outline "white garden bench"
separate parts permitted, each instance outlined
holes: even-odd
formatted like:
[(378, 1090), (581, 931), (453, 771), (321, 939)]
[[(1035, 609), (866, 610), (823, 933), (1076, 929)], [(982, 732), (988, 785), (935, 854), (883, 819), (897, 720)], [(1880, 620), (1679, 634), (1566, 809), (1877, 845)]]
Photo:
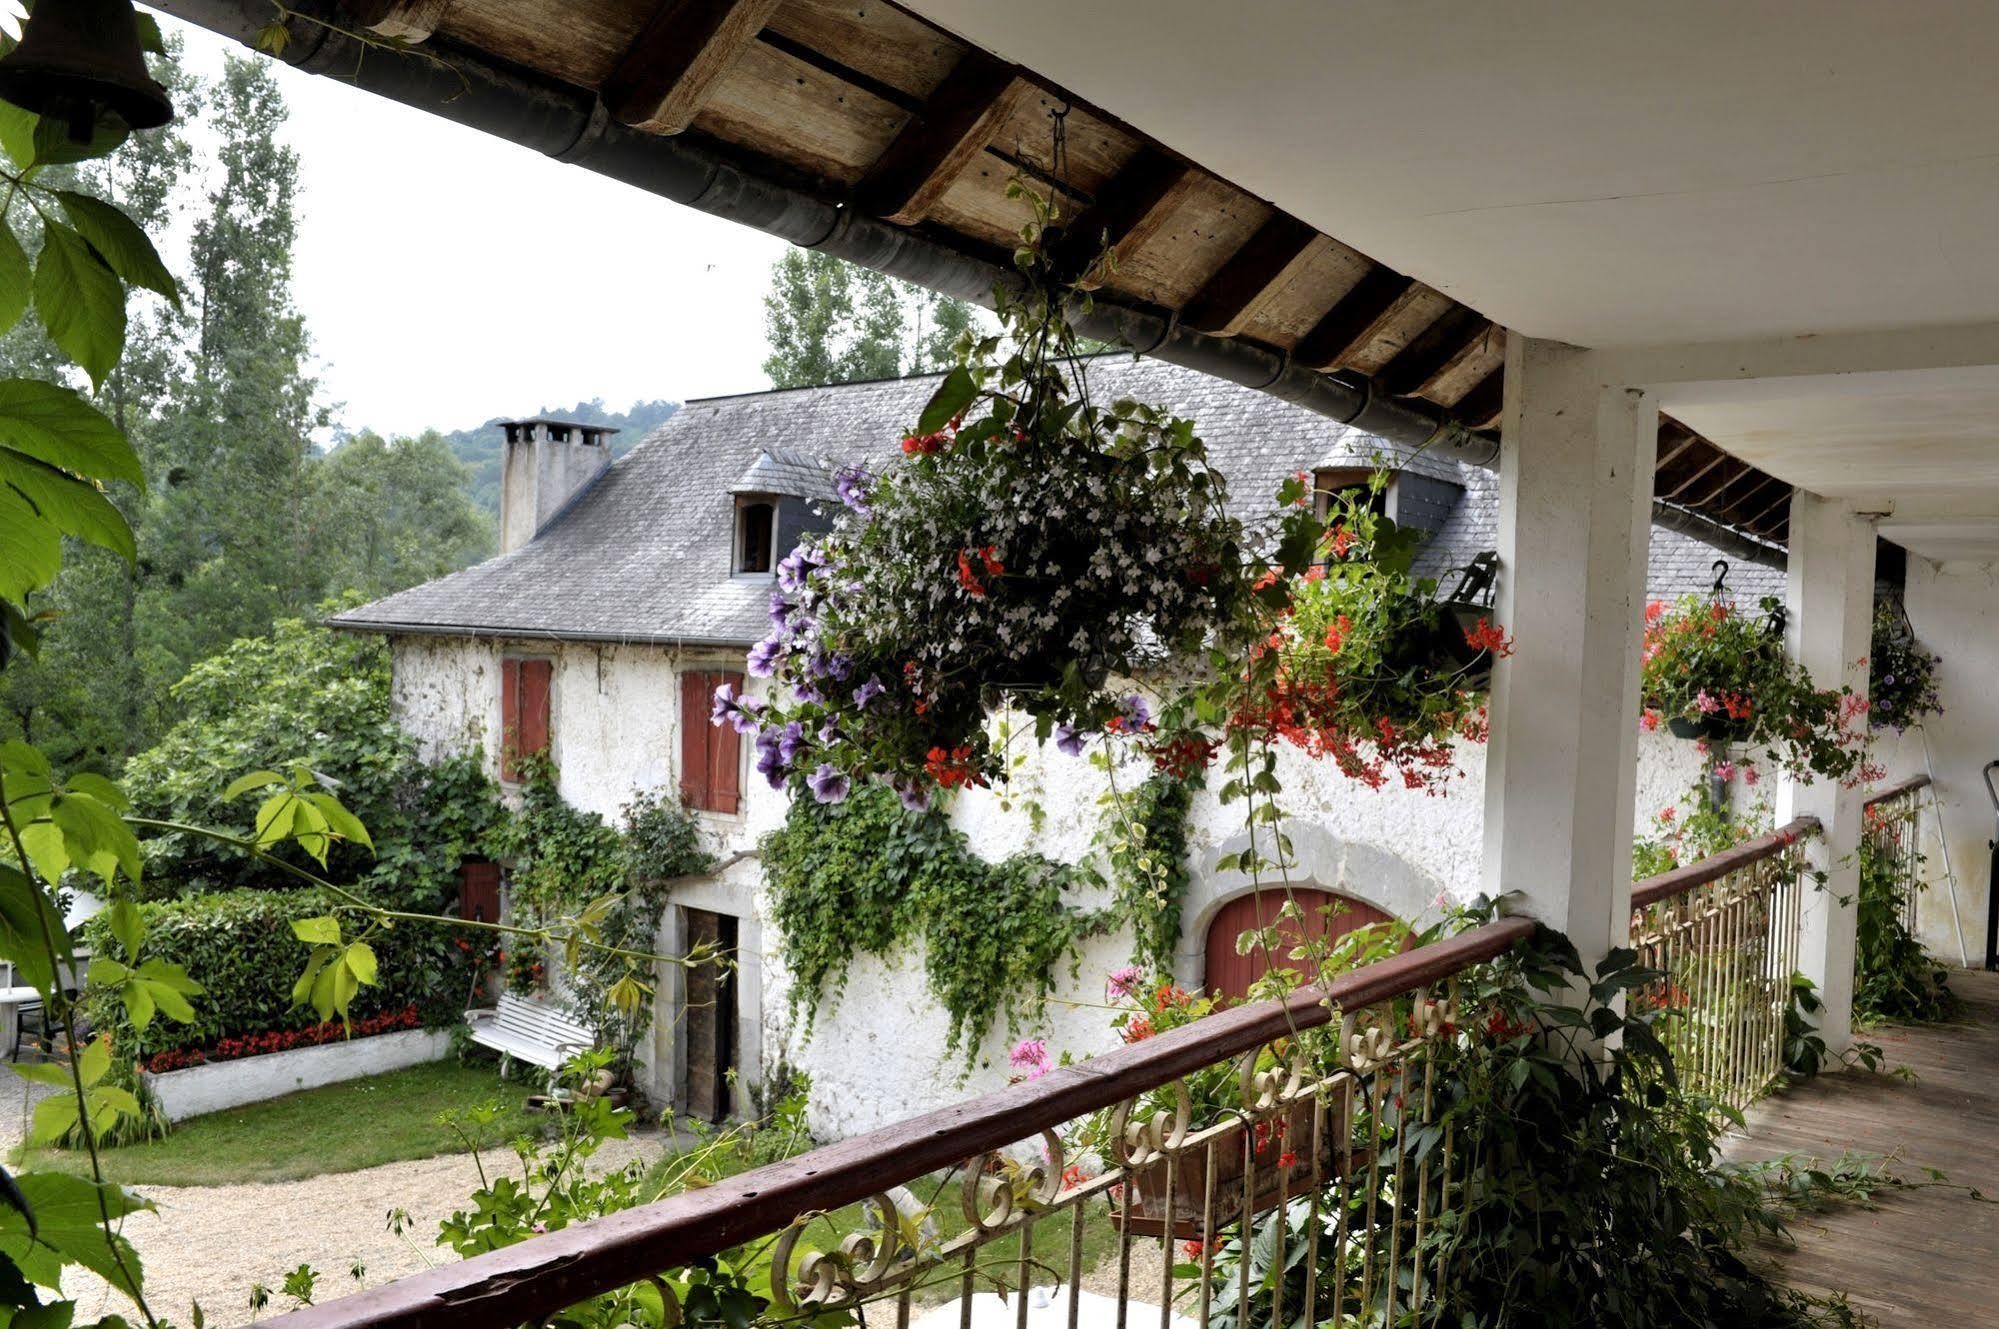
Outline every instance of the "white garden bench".
[(465, 1015), (472, 1042), (500, 1052), (503, 1068), (509, 1058), (516, 1058), (553, 1072), (577, 1054), (593, 1047), (596, 1040), (588, 1027), (550, 1004), (504, 992), (499, 998), (496, 1007), (468, 1010)]

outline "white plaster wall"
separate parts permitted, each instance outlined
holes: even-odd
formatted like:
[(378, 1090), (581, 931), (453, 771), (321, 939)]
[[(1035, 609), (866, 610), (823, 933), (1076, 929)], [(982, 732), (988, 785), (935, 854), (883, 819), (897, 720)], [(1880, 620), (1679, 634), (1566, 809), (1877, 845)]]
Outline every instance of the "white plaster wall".
[[(1881, 752), (1891, 782), (1926, 770), (1932, 774), (1951, 866), (1955, 868), (1955, 908), (1935, 811), (1926, 814), (1924, 843), (1930, 887), (1919, 902), (1919, 935), (1929, 953), (1955, 965), (1965, 953), (1972, 965), (1982, 965), (1991, 858), (1988, 843), (1994, 833), (1995, 814), (1980, 773), (1985, 763), (1999, 758), (1999, 705), (1995, 705), (1995, 681), (1999, 681), (1999, 564), (1939, 564), (1910, 556), (1904, 601), (1918, 640), (1939, 656), (1938, 684), (1945, 712), (1899, 738), (1888, 735)], [(1958, 948), (1960, 927), (1966, 952)]]
[[(681, 907), (703, 908), (738, 916), (745, 969), (740, 978), (746, 1072), (784, 1057), (813, 1077), (812, 1126), (823, 1138), (837, 1138), (992, 1088), (1008, 1078), (1006, 1051), (1024, 1033), (1046, 1037), (1053, 1052), (1093, 1053), (1112, 1042), (1102, 1004), (1104, 975), (1130, 960), (1130, 938), (1120, 934), (1091, 940), (1035, 1029), (990, 1032), (971, 1062), (944, 1057), (947, 1023), (927, 992), (920, 946), (887, 958), (856, 957), (842, 997), (822, 1009), (809, 1036), (788, 1015), (789, 981), (754, 861), (736, 859), (784, 819), (785, 800), (750, 769), (745, 742), (744, 801), (738, 816), (702, 815), (713, 849), (729, 863), (714, 879), (684, 887), (660, 927), (664, 953), (678, 949)], [(678, 777), (679, 668), (738, 667), (731, 653), (687, 654), (651, 647), (409, 638), (397, 643), (395, 697), (403, 719), (430, 756), (476, 747), (498, 771), (499, 659), (507, 651), (553, 657), (551, 721), (562, 792), (575, 805), (612, 818), (638, 790), (673, 787)], [(1334, 889), (1411, 920), (1433, 918), (1444, 897), (1467, 899), (1479, 889), (1484, 749), (1467, 744), (1461, 752), (1465, 774), (1442, 796), (1396, 788), (1369, 790), (1291, 748), (1279, 751), (1279, 771), (1299, 862), (1295, 879)], [(1004, 791), (970, 791), (956, 801), (951, 817), (975, 851), (991, 859), (1029, 850), (1066, 862), (1086, 856), (1104, 815), (1105, 776), (1088, 762), (1027, 741), (1022, 768)], [(1185, 983), (1201, 980), (1206, 923), (1222, 902), (1250, 886), (1214, 873), (1218, 856), (1241, 847), (1243, 810), (1208, 793), (1197, 798), (1189, 822), (1197, 880), (1183, 907), (1183, 941), (1176, 971)], [(1637, 813), (1641, 832), (1659, 808), (1681, 801), (1701, 769), (1694, 746), (1659, 734), (1641, 735)], [(671, 1101), (679, 1082), (678, 973), (663, 967), (655, 1032), (642, 1057), (641, 1085), (656, 1101)], [(1138, 763), (1120, 771), (1120, 788), (1135, 788), (1147, 771)], [(1106, 903), (1084, 895), (1072, 903), (1081, 911)]]

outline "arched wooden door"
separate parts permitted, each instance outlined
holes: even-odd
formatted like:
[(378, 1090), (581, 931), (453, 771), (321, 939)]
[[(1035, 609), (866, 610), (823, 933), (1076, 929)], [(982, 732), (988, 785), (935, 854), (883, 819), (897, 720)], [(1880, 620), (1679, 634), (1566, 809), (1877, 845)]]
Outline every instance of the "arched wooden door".
[(1279, 885), (1236, 898), (1223, 905), (1210, 922), (1206, 939), (1205, 988), (1211, 993), (1232, 1001), (1244, 999), (1253, 983), (1278, 961), (1281, 967), (1297, 968), (1287, 957), (1304, 936), (1329, 941), (1363, 926), (1391, 920), (1389, 915), (1356, 899), (1318, 888), (1293, 887), (1289, 893), (1306, 916), (1301, 920), (1288, 918), (1279, 923), (1285, 942), (1273, 956), (1259, 946), (1247, 954), (1238, 954), (1237, 943), (1241, 934), (1277, 923), (1288, 893)]

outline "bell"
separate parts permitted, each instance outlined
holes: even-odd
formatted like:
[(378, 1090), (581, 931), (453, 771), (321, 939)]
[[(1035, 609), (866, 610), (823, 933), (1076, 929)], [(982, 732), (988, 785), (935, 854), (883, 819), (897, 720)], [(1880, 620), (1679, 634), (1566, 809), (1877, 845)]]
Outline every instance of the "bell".
[(131, 0), (41, 0), (31, 11), (16, 47), (0, 59), (0, 99), (68, 125), (71, 140), (84, 143), (92, 137), (100, 112), (109, 112), (133, 130), (155, 128), (170, 121), (174, 111), (164, 88), (149, 76), (139, 36), (138, 21)]

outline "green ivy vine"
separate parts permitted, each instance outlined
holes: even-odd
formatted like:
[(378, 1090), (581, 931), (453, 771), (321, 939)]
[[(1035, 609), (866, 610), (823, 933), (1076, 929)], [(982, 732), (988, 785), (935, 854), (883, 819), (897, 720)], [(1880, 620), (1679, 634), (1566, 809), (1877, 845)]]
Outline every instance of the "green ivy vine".
[(529, 927), (544, 919), (582, 914), (592, 917), (601, 942), (615, 950), (589, 951), (567, 957), (568, 996), (624, 1060), (649, 1025), (653, 1006), (650, 979), (624, 951), (649, 952), (674, 880), (712, 870), (715, 861), (700, 843), (696, 819), (673, 798), (644, 793), (622, 808), (623, 829), (568, 804), (559, 793), (556, 766), (545, 756), (523, 758), (521, 802), (485, 836), (484, 853), (508, 865), (509, 902), (514, 922)]
[(1112, 905), (1088, 910), (1073, 902), (1077, 888), (1105, 884), (1096, 869), (1022, 852), (992, 863), (974, 854), (941, 810), (907, 811), (886, 788), (863, 789), (839, 805), (793, 798), (785, 826), (766, 835), (760, 850), (771, 907), (792, 975), (790, 1007), (810, 1024), (825, 1001), (839, 997), (855, 956), (885, 956), (918, 937), (925, 943), (926, 986), (950, 1019), (946, 1053), (972, 1056), (986, 1032), (1003, 1019), (1009, 1033), (1039, 1018), (1064, 966), (1077, 977), (1081, 942), (1129, 921), (1136, 936), (1135, 957), (1152, 969), (1170, 970), (1188, 876), (1185, 822), (1191, 796), (1188, 781), (1161, 774), (1124, 800), (1096, 841), (1111, 871)]

